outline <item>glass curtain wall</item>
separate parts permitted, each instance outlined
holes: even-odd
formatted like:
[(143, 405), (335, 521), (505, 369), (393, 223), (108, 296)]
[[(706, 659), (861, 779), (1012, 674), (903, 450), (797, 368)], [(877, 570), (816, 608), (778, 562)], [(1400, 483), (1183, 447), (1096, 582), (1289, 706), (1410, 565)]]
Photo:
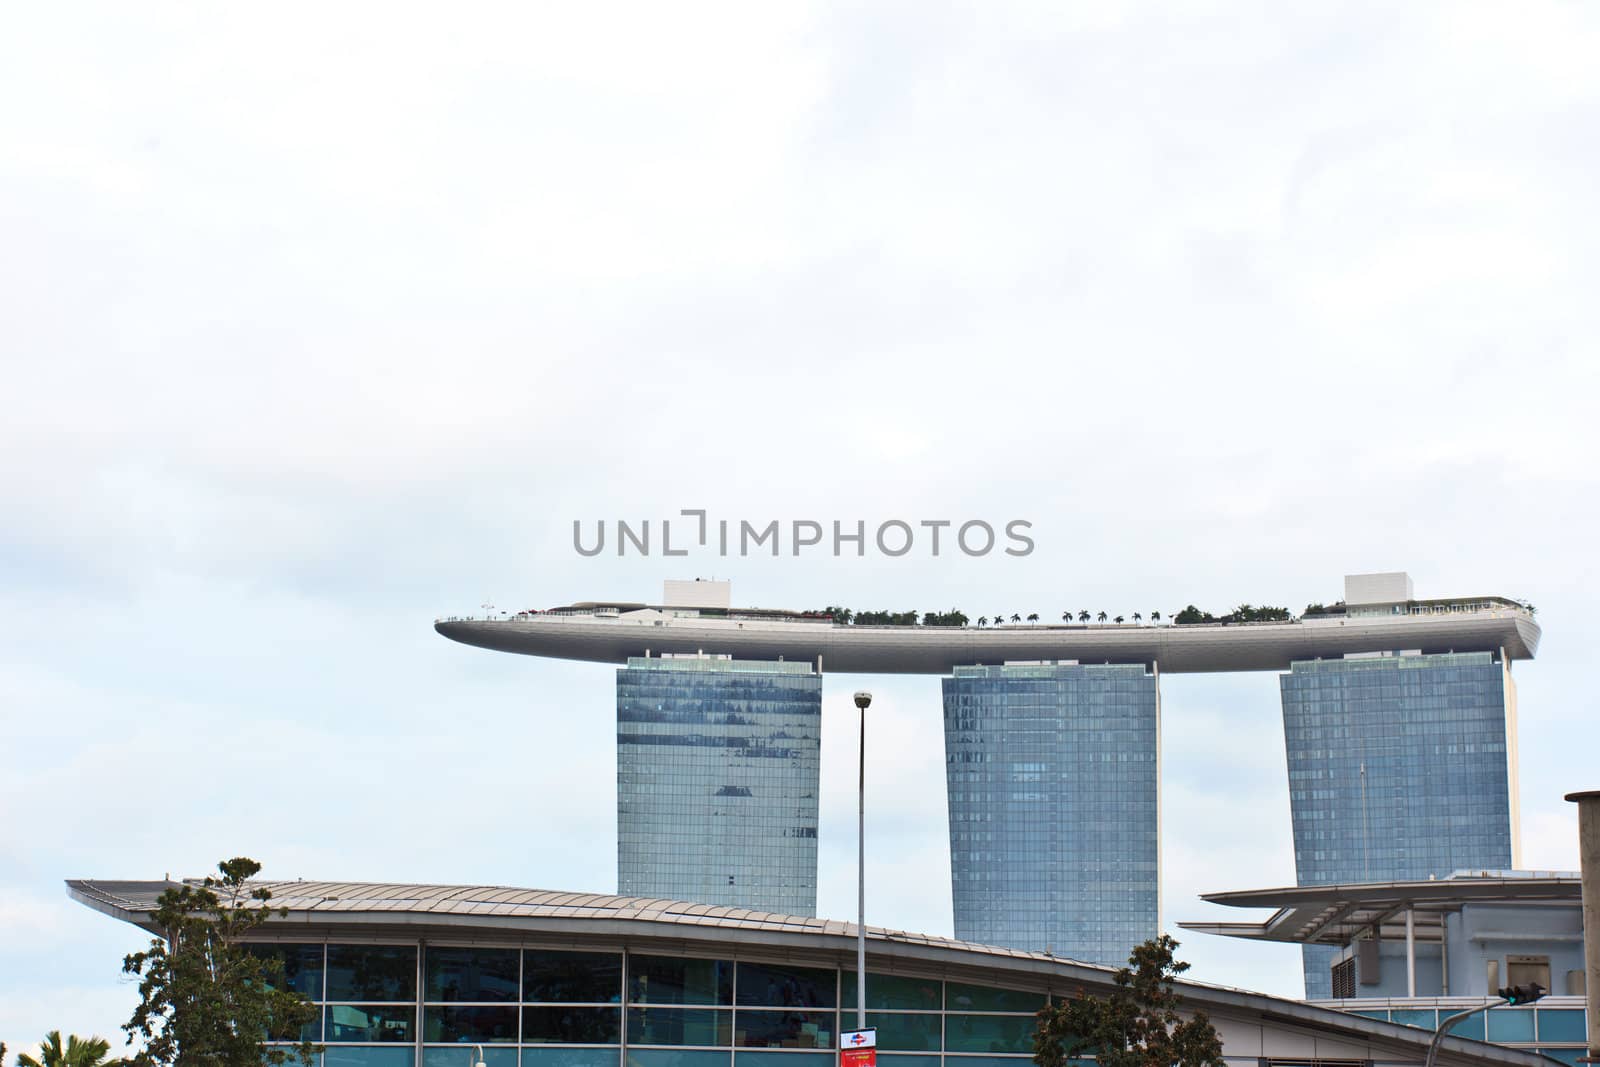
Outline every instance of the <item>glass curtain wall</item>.
[(1156, 935), (1159, 921), (1158, 758), (1158, 697), (1156, 676), (1141, 665), (962, 666), (942, 681), (955, 933), (957, 939), (1034, 951), (1100, 964), (1123, 966), (1133, 946)]
[[(1490, 652), (1296, 662), (1280, 677), (1297, 878), (1300, 886), (1444, 877), (1456, 869), (1507, 869), (1513, 865), (1505, 676)], [(1304, 947), (1306, 992), (1308, 999), (1331, 999), (1333, 949), (1323, 946)]]
[[(321, 1019), (304, 1035), (327, 1046), (320, 1067), (470, 1067), (480, 1045), (487, 1067), (830, 1067), (836, 1062), (840, 1029), (854, 1027), (855, 973), (834, 968), (764, 961), (538, 948), (432, 945), (277, 944), (257, 948), (285, 959), (287, 984), (321, 1005)], [(1045, 1003), (1045, 993), (898, 975), (868, 974), (868, 1025), (877, 1027), (880, 1057), (890, 1067), (1020, 1067), (1031, 1060), (1034, 1014)]]
[(618, 892), (622, 895), (675, 899), (811, 917), (816, 909), (818, 802), (822, 680), (807, 663), (690, 658), (635, 658), (617, 672), (618, 816)]

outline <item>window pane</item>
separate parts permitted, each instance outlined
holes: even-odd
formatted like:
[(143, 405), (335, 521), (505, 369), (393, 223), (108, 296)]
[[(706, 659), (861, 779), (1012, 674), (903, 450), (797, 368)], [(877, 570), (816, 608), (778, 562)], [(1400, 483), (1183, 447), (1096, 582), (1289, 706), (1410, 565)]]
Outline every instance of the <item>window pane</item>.
[(659, 957), (632, 955), (629, 960), (630, 1001), (643, 1003), (728, 1005), (732, 1003), (733, 965), (731, 961)]
[(1430, 1030), (1436, 1027), (1436, 1012), (1430, 1009), (1396, 1009), (1391, 1012), (1391, 1018), (1393, 1022)]
[(630, 1008), (628, 1014), (628, 1044), (667, 1045), (709, 1045), (726, 1047), (732, 1043), (732, 1012), (725, 1010), (693, 1009), (666, 1007)]
[(1493, 1009), (1487, 1013), (1488, 1021), (1488, 1040), (1492, 1042), (1525, 1042), (1530, 1043), (1534, 1041), (1533, 1013), (1528, 1009)]
[[(1031, 1060), (1027, 1058), (1008, 1058), (997, 1056), (975, 1056), (953, 1057), (946, 1056), (945, 1067), (1027, 1067)], [(1083, 1061), (1068, 1061), (1074, 1063), (1078, 1063)]]
[(282, 945), (255, 944), (248, 946), (248, 951), (253, 955), (263, 959), (276, 959), (282, 962), (282, 987), (302, 994), (313, 1001), (322, 999), (323, 973), (323, 946), (319, 944), (296, 945), (292, 944)]
[(1484, 1014), (1480, 1013), (1466, 1018), (1458, 1022), (1447, 1031), (1452, 1035), (1477, 1040), (1485, 1040), (1485, 1029)]
[(416, 990), (416, 946), (329, 945), (328, 953), (327, 999), (333, 1001), (414, 1001)]
[(437, 1043), (516, 1041), (518, 1030), (518, 1009), (514, 1006), (496, 1007), (425, 1007), (424, 1012), (424, 1042)]
[(737, 990), (737, 1005), (830, 1008), (835, 1006), (836, 970), (759, 964), (741, 962), (738, 967)]
[(644, 1049), (636, 1050), (630, 1047), (627, 1054), (627, 1067), (729, 1067), (730, 1051), (660, 1049)]
[[(939, 1057), (935, 1055), (883, 1055), (880, 1047), (880, 1062), (883, 1067), (941, 1067)], [(952, 1060), (952, 1064), (959, 1061)]]
[[(946, 984), (946, 1010), (961, 1011), (1036, 1012), (1045, 1005), (1045, 994), (950, 982)], [(869, 975), (869, 995), (871, 990), (871, 980)]]
[(621, 955), (614, 953), (589, 953), (531, 949), (524, 952), (523, 1000), (532, 1002), (615, 1003), (620, 1000), (622, 976)]
[(519, 951), (514, 949), (455, 948), (428, 948), (425, 954), (425, 1001), (491, 1002), (514, 1002), (518, 999)]
[(324, 1054), (322, 1067), (414, 1067), (414, 1049), (410, 1047), (329, 1047)]
[(1032, 1017), (980, 1016), (951, 1014), (945, 1017), (945, 1048), (949, 1052), (1032, 1053), (1036, 1020)]
[(409, 1042), (413, 1040), (415, 1007), (399, 1005), (331, 1005), (326, 1008), (325, 1042)]
[[(942, 1003), (942, 982), (938, 979), (911, 978), (902, 976), (880, 975), (869, 972), (867, 976), (867, 1009), (940, 1010)], [(856, 976), (853, 970), (842, 972), (842, 1007), (853, 1008), (856, 1003)]]
[(1583, 1010), (1558, 1009), (1542, 1009), (1537, 1012), (1539, 1040), (1543, 1042), (1586, 1042), (1585, 1014)]
[[(876, 1041), (879, 1051), (893, 1050), (939, 1052), (941, 1036), (941, 1018), (937, 1015), (901, 1015), (869, 1012), (866, 1025), (877, 1029)], [(846, 1016), (853, 1026), (854, 1014)]]
[(735, 1053), (735, 1067), (830, 1067), (835, 1057), (829, 1054), (758, 1051), (741, 1051)]
[(811, 1048), (830, 1049), (835, 1046), (836, 1032), (836, 1018), (833, 1012), (765, 1011), (739, 1011), (735, 1023), (735, 1044), (740, 1047), (769, 1048)]
[(557, 1046), (536, 1047), (522, 1050), (522, 1067), (619, 1067), (619, 1051), (616, 1047), (606, 1048), (569, 1048)]
[(1540, 1048), (1538, 1053), (1574, 1067), (1578, 1067), (1578, 1059), (1587, 1055), (1585, 1048)]
[(620, 1036), (619, 1008), (541, 1007), (523, 1007), (523, 1041), (530, 1043), (590, 1044), (617, 1044)]
[[(434, 1047), (423, 1049), (423, 1067), (473, 1067), (478, 1062), (476, 1050), (468, 1047)], [(483, 1063), (488, 1067), (518, 1067), (518, 1051), (514, 1048), (490, 1048), (483, 1049)], [(616, 1067), (614, 1054), (611, 1063), (605, 1067)]]

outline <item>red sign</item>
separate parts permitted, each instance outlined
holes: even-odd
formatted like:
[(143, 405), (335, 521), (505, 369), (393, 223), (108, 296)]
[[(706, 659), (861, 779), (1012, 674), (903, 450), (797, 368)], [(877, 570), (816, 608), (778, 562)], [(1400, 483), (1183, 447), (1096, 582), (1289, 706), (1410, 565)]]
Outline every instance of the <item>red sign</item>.
[(841, 1046), (840, 1067), (876, 1067), (876, 1032), (875, 1027), (863, 1030), (844, 1031), (841, 1035)]

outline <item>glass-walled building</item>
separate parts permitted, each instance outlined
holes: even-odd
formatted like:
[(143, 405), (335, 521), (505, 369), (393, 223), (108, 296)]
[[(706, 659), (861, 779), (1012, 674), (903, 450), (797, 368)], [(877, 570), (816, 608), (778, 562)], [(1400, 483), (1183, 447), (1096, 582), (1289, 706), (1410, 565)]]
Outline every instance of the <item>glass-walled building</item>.
[[(322, 1009), (305, 1037), (325, 1046), (315, 1067), (470, 1067), (481, 1045), (487, 1067), (835, 1067), (842, 1030), (855, 1028), (856, 929), (848, 923), (631, 897), (467, 885), (408, 885), (297, 881), (256, 883), (279, 909), (250, 935), (256, 951), (284, 957), (286, 981)], [(876, 1027), (881, 1067), (1031, 1067), (1037, 1011), (1051, 999), (1106, 996), (1118, 988), (1113, 970), (1047, 956), (880, 928), (867, 929), (867, 1024)], [(1217, 1028), (1225, 1061), (1236, 1067), (1421, 1063), (1432, 1035), (1420, 1029), (1275, 997), (1178, 980), (1183, 1012), (1204, 1011)], [(69, 881), (68, 894), (88, 907), (160, 937), (152, 912), (169, 881)], [(1533, 1052), (1446, 1038), (1439, 1049), (1438, 1067), (1551, 1067)]]
[(956, 938), (1112, 965), (1124, 964), (1133, 946), (1157, 934), (1159, 923), (1158, 795), (1158, 687), (1156, 675), (1141, 665), (1017, 665), (958, 667), (943, 683), (949, 825)]
[(822, 680), (809, 663), (744, 661), (712, 657), (631, 658), (617, 673), (618, 882), (621, 895), (686, 900), (792, 915), (816, 914), (818, 803)]
[[(1280, 676), (1297, 878), (1299, 886), (1442, 878), (1459, 869), (1503, 869), (1515, 867), (1515, 696), (1509, 672), (1489, 652), (1299, 661)], [(1332, 997), (1333, 949), (1314, 945), (1304, 947), (1306, 994), (1312, 1000)]]
[[(817, 1067), (834, 1063), (841, 1028), (854, 1029), (855, 973), (830, 966), (628, 952), (433, 944), (278, 944), (256, 945), (255, 952), (283, 957), (291, 985), (321, 1006), (321, 1021), (306, 1029), (305, 1038), (326, 1046), (322, 1067), (411, 1067), (419, 1044), (423, 1067), (466, 1067), (472, 1045), (483, 1045), (487, 1067), (561, 1067), (616, 1067), (626, 1047), (626, 1067), (731, 1067), (774, 1067)], [(1045, 993), (896, 975), (868, 974), (868, 1025), (876, 1028), (885, 1067), (938, 1067), (945, 1051), (955, 1067), (1025, 1067), (1031, 1056), (1034, 1015), (1045, 1003)]]

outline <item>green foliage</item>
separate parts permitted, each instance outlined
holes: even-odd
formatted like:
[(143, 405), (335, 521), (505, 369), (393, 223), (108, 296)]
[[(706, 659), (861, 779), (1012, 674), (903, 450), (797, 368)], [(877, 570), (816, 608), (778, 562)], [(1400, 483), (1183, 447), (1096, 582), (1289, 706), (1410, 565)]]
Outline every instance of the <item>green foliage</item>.
[(1134, 947), (1127, 966), (1115, 972), (1116, 989), (1105, 999), (1081, 994), (1075, 998), (1049, 1004), (1038, 1013), (1034, 1060), (1039, 1067), (1065, 1067), (1073, 1058), (1094, 1056), (1099, 1067), (1224, 1067), (1220, 1038), (1204, 1012), (1196, 1012), (1186, 1020), (1177, 1010), (1183, 999), (1172, 989), (1172, 980), (1189, 966), (1172, 958), (1178, 943), (1166, 934)]
[(1259, 606), (1240, 604), (1231, 612), (1219, 618), (1191, 604), (1171, 618), (1174, 623), (1181, 625), (1218, 622), (1223, 623), (1289, 621), (1292, 617), (1288, 609), (1283, 607)]
[(270, 891), (246, 884), (261, 868), (254, 860), (240, 857), (218, 863), (221, 878), (207, 877), (201, 886), (183, 885), (161, 894), (151, 919), (165, 932), (145, 951), (125, 957), (123, 971), (139, 977), (140, 1002), (123, 1030), (146, 1047), (129, 1062), (134, 1067), (181, 1064), (185, 1067), (259, 1067), (297, 1061), (309, 1065), (322, 1048), (302, 1039), (290, 1048), (269, 1048), (264, 1040), (298, 1040), (303, 1026), (316, 1021), (316, 1007), (285, 986), (282, 960), (252, 954), (243, 943), (247, 935), (270, 918), (287, 912), (269, 907)]
[(1222, 621), (1244, 622), (1288, 621), (1291, 617), (1287, 608), (1267, 606), (1254, 606), (1247, 604), (1241, 604)]
[[(50, 1031), (42, 1042), (39, 1058), (23, 1053), (16, 1058), (17, 1067), (120, 1067), (122, 1060), (108, 1059), (110, 1048), (108, 1040), (98, 1037), (83, 1038), (70, 1034), (64, 1047), (60, 1031)], [(5, 1045), (0, 1043), (0, 1061), (3, 1061)]]
[(946, 612), (928, 612), (923, 616), (922, 625), (929, 626), (965, 626), (969, 620), (965, 614), (953, 608)]
[(903, 612), (881, 611), (860, 611), (854, 612), (854, 625), (905, 626), (915, 626), (918, 621), (918, 613), (914, 610)]

